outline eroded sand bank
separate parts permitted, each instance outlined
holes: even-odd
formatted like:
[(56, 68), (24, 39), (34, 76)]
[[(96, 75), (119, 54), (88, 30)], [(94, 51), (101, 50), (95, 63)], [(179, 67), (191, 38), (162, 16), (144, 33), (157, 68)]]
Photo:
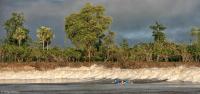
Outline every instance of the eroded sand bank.
[(94, 65), (90, 67), (71, 68), (69, 67), (59, 68), (52, 70), (44, 71), (32, 70), (12, 71), (1, 71), (0, 74), (0, 83), (5, 81), (10, 82), (18, 80), (22, 80), (26, 81), (37, 80), (38, 82), (43, 81), (51, 82), (52, 81), (59, 81), (59, 79), (67, 79), (66, 82), (71, 82), (86, 81), (94, 79), (117, 79), (115, 78), (122, 79), (127, 79), (131, 80), (138, 79), (155, 79), (162, 80), (167, 79), (167, 81), (183, 81), (196, 82), (200, 82), (200, 68), (196, 67), (183, 67), (185, 66), (166, 68), (152, 68), (134, 69), (130, 69), (110, 68), (106, 68)]

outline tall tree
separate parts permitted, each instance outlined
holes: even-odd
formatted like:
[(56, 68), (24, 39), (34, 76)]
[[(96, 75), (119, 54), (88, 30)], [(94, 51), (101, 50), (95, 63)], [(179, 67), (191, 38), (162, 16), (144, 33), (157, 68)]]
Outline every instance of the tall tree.
[(200, 28), (196, 27), (193, 27), (191, 30), (191, 35), (195, 38), (194, 43), (195, 44), (200, 44)]
[(74, 13), (65, 18), (65, 31), (67, 34), (67, 36), (77, 48), (81, 48), (86, 49), (89, 62), (90, 62), (91, 58), (91, 51), (96, 43), (97, 42), (99, 41), (100, 36), (108, 30), (111, 23), (112, 22), (111, 17), (107, 16), (105, 16), (105, 11), (104, 7), (99, 5), (95, 6), (89, 3), (87, 3), (78, 13)]
[(128, 60), (128, 59), (130, 55), (129, 45), (127, 39), (123, 39), (121, 43), (120, 42), (121, 51), (120, 49), (121, 54), (120, 52), (121, 56), (122, 59), (124, 63), (125, 62)]
[(6, 19), (6, 22), (4, 23), (4, 27), (7, 33), (7, 35), (6, 42), (10, 44), (16, 44), (17, 40), (13, 39), (13, 35), (17, 29), (17, 28), (22, 27), (23, 27), (24, 21), (25, 21), (23, 13), (19, 13), (16, 12), (12, 13), (11, 19), (10, 17), (7, 21)]
[(52, 29), (48, 27), (42, 26), (37, 30), (37, 36), (42, 44), (43, 44), (43, 50), (44, 50), (46, 46), (48, 51), (48, 46), (51, 42), (52, 39), (54, 35)]
[(191, 47), (186, 45), (186, 44), (181, 44), (176, 47), (177, 51), (176, 49), (177, 53), (175, 53), (179, 55), (183, 58), (181, 58), (182, 62), (190, 62), (192, 60), (192, 56), (190, 52), (191, 50), (188, 48)]
[(167, 28), (164, 26), (164, 25), (157, 22), (155, 24), (150, 26), (150, 30), (151, 28), (153, 30), (154, 42), (164, 42), (165, 40), (165, 35), (163, 31)]
[(21, 44), (22, 40), (27, 39), (28, 35), (28, 30), (24, 29), (26, 28), (18, 27), (14, 33), (13, 34), (13, 38), (17, 40), (18, 41), (18, 45), (21, 46)]
[(123, 39), (122, 42), (123, 43), (120, 43), (121, 48), (126, 50), (126, 49), (130, 48), (128, 47), (129, 45), (127, 39)]
[(114, 41), (115, 33), (111, 31), (109, 31), (105, 36), (103, 39), (103, 47), (105, 48), (106, 52), (106, 60), (105, 61), (109, 60), (110, 58), (110, 56), (114, 50), (115, 50), (116, 46)]
[(198, 62), (199, 62), (200, 52), (200, 28), (198, 27), (193, 27), (191, 30), (191, 36), (193, 36), (194, 37), (193, 44), (190, 48), (190, 54), (191, 52), (193, 56), (195, 61)]
[(156, 57), (156, 61), (159, 61), (160, 60), (160, 56), (161, 57), (165, 56), (164, 57), (167, 55), (164, 56), (163, 53), (163, 52), (165, 48), (164, 49), (164, 45), (166, 42), (166, 38), (164, 32), (164, 31), (166, 28), (163, 24), (156, 22), (156, 23), (150, 26), (149, 28), (153, 30), (152, 34), (153, 33), (152, 37), (153, 35), (154, 39), (153, 50), (153, 55), (157, 56)]

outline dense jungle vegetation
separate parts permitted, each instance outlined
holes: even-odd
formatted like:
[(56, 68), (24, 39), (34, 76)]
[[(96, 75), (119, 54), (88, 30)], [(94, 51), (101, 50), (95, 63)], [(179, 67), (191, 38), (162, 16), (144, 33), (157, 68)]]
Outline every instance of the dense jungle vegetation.
[(67, 16), (62, 20), (65, 21), (65, 27), (66, 37), (71, 40), (74, 47), (61, 48), (57, 47), (53, 47), (50, 45), (54, 37), (54, 32), (50, 27), (46, 26), (42, 26), (36, 29), (37, 40), (33, 40), (29, 34), (28, 27), (24, 27), (25, 19), (23, 13), (14, 12), (9, 19), (6, 20), (3, 27), (5, 28), (6, 34), (6, 38), (1, 40), (0, 49), (0, 61), (3, 62), (103, 62), (165, 62), (200, 62), (200, 27), (195, 27), (191, 28), (190, 35), (194, 38), (191, 44), (169, 42), (165, 35), (166, 26), (158, 22), (156, 22), (149, 26), (149, 31), (152, 31), (152, 36), (154, 39), (154, 41), (150, 43), (129, 44), (127, 39), (122, 39), (121, 43), (117, 44), (115, 40), (116, 33), (110, 30), (110, 27), (112, 23), (112, 17), (106, 16), (104, 7), (100, 5), (93, 5), (88, 3), (79, 11), (71, 14)]

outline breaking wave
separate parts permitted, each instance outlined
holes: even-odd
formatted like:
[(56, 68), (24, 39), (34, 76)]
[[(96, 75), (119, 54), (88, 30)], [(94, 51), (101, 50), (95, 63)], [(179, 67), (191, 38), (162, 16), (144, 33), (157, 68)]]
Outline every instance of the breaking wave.
[(79, 80), (84, 79), (114, 79), (118, 78), (119, 79), (127, 79), (131, 80), (140, 79), (154, 79), (163, 80), (167, 79), (167, 81), (183, 81), (196, 82), (200, 82), (200, 68), (196, 67), (189, 67), (189, 68), (182, 66), (178, 67), (164, 68), (152, 68), (134, 69), (130, 69), (110, 68), (106, 68), (94, 65), (90, 67), (88, 67), (72, 68), (68, 67), (53, 69), (55, 70), (41, 71), (34, 70), (28, 71), (20, 71), (16, 72), (12, 71), (4, 71), (0, 72), (0, 80), (7, 80), (18, 79), (22, 80), (29, 79), (81, 79)]

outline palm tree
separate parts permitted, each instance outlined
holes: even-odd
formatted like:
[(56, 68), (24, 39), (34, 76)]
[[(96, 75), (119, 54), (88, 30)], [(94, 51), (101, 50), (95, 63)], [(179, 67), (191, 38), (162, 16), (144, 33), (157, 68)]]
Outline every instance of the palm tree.
[(19, 27), (18, 27), (13, 35), (13, 38), (17, 40), (18, 41), (18, 45), (21, 46), (21, 41), (27, 38), (27, 30), (23, 29), (25, 28)]
[(41, 26), (37, 31), (37, 37), (39, 38), (40, 42), (42, 42), (43, 46), (43, 50), (44, 50), (46, 45), (47, 49), (48, 51), (48, 46), (50, 43), (54, 35), (51, 28), (43, 26)]

